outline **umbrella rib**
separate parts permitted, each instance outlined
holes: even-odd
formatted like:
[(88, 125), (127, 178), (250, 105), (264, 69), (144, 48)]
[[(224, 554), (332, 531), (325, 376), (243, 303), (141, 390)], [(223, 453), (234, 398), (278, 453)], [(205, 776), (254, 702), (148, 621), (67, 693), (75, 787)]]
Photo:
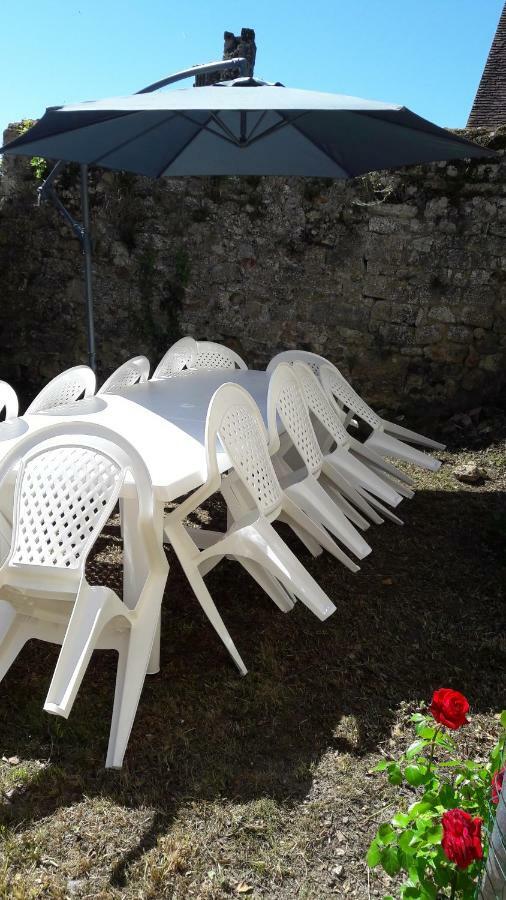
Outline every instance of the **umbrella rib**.
[(281, 116), (282, 121), (274, 124), (260, 134), (248, 141), (248, 147), (265, 137), (289, 125), (291, 125), (299, 118), (306, 113), (301, 112), (292, 119), (286, 117), (278, 110), (271, 110)]
[(250, 132), (249, 136), (248, 137), (248, 142), (250, 142), (259, 126), (265, 117), (267, 113), (267, 110), (264, 110), (254, 126)]
[(92, 164), (98, 164), (106, 158), (136, 140), (142, 137), (176, 117), (177, 113), (172, 113), (154, 124), (142, 130), (130, 137), (108, 149), (107, 152), (102, 154), (91, 161)]
[(233, 137), (229, 138), (224, 134), (221, 134), (211, 129), (207, 126), (207, 123), (203, 124), (197, 122), (190, 116), (186, 113), (180, 112), (180, 116), (193, 124), (198, 126), (202, 131), (206, 131), (213, 136), (233, 144), (234, 145), (238, 145), (239, 143), (237, 139), (224, 123), (222, 123), (214, 112), (209, 114), (208, 122), (212, 120), (216, 121), (218, 125), (223, 131), (227, 130)]
[[(161, 177), (164, 171), (175, 162), (175, 161), (188, 147), (199, 135), (202, 132), (200, 131), (205, 129), (205, 125), (204, 125), (192, 135), (188, 139), (177, 151), (169, 160), (165, 162), (163, 166), (156, 174), (156, 178)], [(199, 123), (195, 123), (191, 118), (190, 120), (194, 125)], [(223, 138), (227, 141), (229, 139)], [(185, 116), (184, 116), (186, 118), (190, 118)]]
[[(348, 178), (354, 177), (352, 173), (339, 161), (334, 158), (324, 147), (319, 141), (315, 140), (308, 135), (306, 133), (301, 127), (293, 123), (293, 127), (307, 140), (311, 143), (325, 156), (335, 165), (338, 165)], [(280, 111), (280, 115), (284, 115)]]
[(427, 123), (433, 127), (439, 128), (444, 134), (438, 134), (415, 125), (394, 120), (386, 119), (382, 116), (372, 114), (372, 111), (362, 110), (355, 110), (354, 113), (363, 117), (379, 121), (385, 122), (391, 125), (401, 128), (427, 135), (432, 139), (437, 138), (441, 140), (448, 140), (452, 142), (457, 142), (465, 146), (470, 142), (466, 139), (459, 136), (450, 134), (446, 129), (435, 126), (430, 121), (426, 120), (414, 113), (405, 106), (403, 109), (412, 115), (417, 119), (421, 119), (423, 123)]

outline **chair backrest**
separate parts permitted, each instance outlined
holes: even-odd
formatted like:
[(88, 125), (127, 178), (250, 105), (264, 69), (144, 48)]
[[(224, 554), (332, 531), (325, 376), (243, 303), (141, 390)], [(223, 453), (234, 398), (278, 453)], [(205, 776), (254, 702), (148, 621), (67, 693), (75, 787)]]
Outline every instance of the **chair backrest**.
[(59, 374), (44, 387), (27, 408), (25, 414), (31, 414), (66, 405), (78, 399), (82, 396), (86, 397), (94, 395), (96, 384), (95, 373), (88, 367), (83, 365), (70, 368)]
[(233, 369), (238, 368), (244, 370), (248, 368), (246, 364), (236, 352), (221, 344), (207, 341), (197, 341), (197, 352), (196, 356), (192, 362), (192, 368), (202, 369)]
[(152, 375), (152, 380), (159, 380), (177, 374), (185, 369), (191, 368), (195, 357), (197, 353), (197, 342), (190, 336), (185, 336), (172, 345), (162, 358)]
[(0, 569), (0, 583), (16, 583), (16, 578), (35, 579), (35, 586), (44, 589), (44, 579), (69, 579), (73, 584), (82, 577), (87, 557), (116, 502), (127, 472), (131, 472), (136, 487), (139, 504), (139, 537), (148, 555), (152, 555), (157, 536), (146, 537), (153, 525), (153, 498), (152, 484), (144, 462), (132, 446), (113, 431), (103, 426), (77, 423), (57, 424), (26, 436), (7, 455), (0, 465), (0, 485), (11, 470), (17, 467), (10, 552)]
[(113, 393), (119, 389), (130, 386), (134, 384), (148, 381), (150, 365), (149, 360), (143, 355), (131, 358), (116, 369), (97, 392), (97, 394), (109, 393)]
[(348, 443), (348, 435), (335, 408), (331, 404), (319, 380), (307, 364), (303, 362), (295, 362), (293, 367), (310, 411), (329, 433), (340, 447)]
[(271, 454), (279, 449), (280, 440), (277, 425), (278, 416), (309, 473), (316, 475), (320, 473), (322, 462), (322, 453), (312, 425), (306, 401), (293, 368), (287, 363), (280, 363), (273, 371), (270, 378), (267, 403), (269, 440)]
[(265, 370), (269, 373), (273, 371), (279, 363), (284, 362), (292, 364), (295, 362), (302, 362), (307, 364), (312, 370), (316, 376), (319, 376), (320, 367), (324, 364), (330, 364), (327, 359), (317, 354), (308, 351), (296, 350), (289, 350), (278, 353), (270, 362)]
[(382, 419), (360, 396), (352, 387), (349, 383), (332, 364), (327, 363), (320, 368), (320, 377), (323, 388), (325, 392), (336, 397), (341, 404), (351, 410), (374, 429), (378, 429), (382, 428)]
[(5, 410), (5, 418), (8, 419), (17, 417), (19, 408), (17, 395), (14, 390), (7, 382), (0, 380), (0, 416)]
[(210, 402), (206, 422), (206, 453), (209, 483), (215, 479), (218, 487), (220, 478), (217, 460), (217, 437), (228, 456), (231, 464), (262, 515), (267, 516), (275, 513), (281, 508), (282, 492), (269, 455), (267, 432), (258, 407), (250, 394), (239, 385), (227, 383), (217, 389)]

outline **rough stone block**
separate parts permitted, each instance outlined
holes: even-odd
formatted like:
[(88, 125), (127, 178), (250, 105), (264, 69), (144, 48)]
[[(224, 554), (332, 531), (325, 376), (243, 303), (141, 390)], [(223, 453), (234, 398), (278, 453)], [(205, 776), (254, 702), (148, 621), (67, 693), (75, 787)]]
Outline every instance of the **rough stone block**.
[(394, 345), (403, 346), (407, 344), (413, 343), (415, 330), (413, 327), (399, 324), (387, 323), (382, 323), (378, 329), (379, 334), (383, 341)]
[(473, 339), (473, 332), (472, 328), (462, 325), (451, 325), (448, 327), (447, 334), (448, 340), (456, 343), (469, 344)]
[(505, 354), (498, 353), (496, 354), (490, 354), (482, 357), (479, 363), (479, 368), (491, 372), (496, 372), (503, 371), (506, 363)]
[(435, 321), (443, 323), (455, 323), (455, 316), (453, 312), (446, 306), (441, 306), (429, 309), (428, 314), (428, 318)]
[(420, 326), (415, 329), (415, 344), (422, 345), (436, 343), (444, 338), (445, 332), (445, 327), (441, 324), (434, 324), (432, 325), (426, 325)]
[(493, 311), (485, 306), (479, 305), (464, 305), (461, 309), (459, 315), (461, 322), (467, 325), (471, 325), (477, 327), (488, 328), (492, 327), (493, 321)]

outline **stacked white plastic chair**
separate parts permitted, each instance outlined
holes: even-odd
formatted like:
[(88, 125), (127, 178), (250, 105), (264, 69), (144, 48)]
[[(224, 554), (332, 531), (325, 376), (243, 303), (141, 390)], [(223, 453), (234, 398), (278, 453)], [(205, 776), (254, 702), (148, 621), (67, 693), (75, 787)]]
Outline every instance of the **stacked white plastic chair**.
[[(5, 674), (27, 640), (37, 638), (62, 645), (44, 707), (48, 712), (68, 717), (94, 648), (113, 648), (119, 653), (111, 729), (106, 766), (121, 767), (139, 699), (157, 626), (168, 566), (154, 523), (152, 486), (144, 462), (129, 444), (107, 428), (71, 423), (52, 426), (22, 440), (6, 457), (0, 467), (0, 483), (17, 467), (10, 553), (0, 568), (0, 680)], [(117, 499), (127, 472), (131, 473), (138, 495), (138, 541), (145, 558), (147, 575), (134, 609), (129, 609), (110, 588), (89, 585), (85, 576), (86, 559)]]
[(343, 495), (373, 521), (378, 521), (378, 514), (373, 510), (378, 510), (383, 514), (398, 523), (402, 523), (385, 505), (396, 507), (402, 499), (401, 492), (380, 475), (364, 464), (352, 454), (350, 438), (313, 371), (305, 363), (295, 362), (294, 368), (310, 411), (334, 441), (335, 447), (324, 453), (322, 468), (326, 488), (329, 482), (337, 493), (336, 497)]
[(17, 417), (19, 408), (17, 395), (13, 388), (5, 381), (0, 380), (0, 417), (3, 413), (6, 420)]
[(105, 382), (97, 392), (97, 394), (114, 393), (118, 390), (139, 383), (146, 382), (149, 376), (150, 362), (145, 356), (137, 356), (130, 359), (117, 368)]
[[(238, 560), (284, 612), (293, 607), (290, 595), (297, 597), (321, 620), (326, 619), (336, 608), (272, 527), (272, 522), (282, 516), (324, 543), (328, 542), (320, 529), (284, 495), (274, 471), (268, 449), (267, 433), (259, 410), (251, 396), (240, 386), (226, 383), (216, 391), (209, 406), (206, 423), (206, 452), (207, 476), (205, 484), (165, 517), (165, 537), (172, 545), (197, 598), (242, 674), (247, 670), (221, 618), (203, 580), (203, 575), (225, 556)], [(232, 509), (233, 523), (225, 534), (214, 533), (212, 544), (201, 551), (183, 524), (186, 516), (217, 491), (225, 490), (217, 460), (217, 439), (224, 448), (249, 501), (246, 506), (242, 500)]]
[[(285, 363), (280, 363), (272, 372), (269, 384), (267, 408), (268, 412), (269, 447), (280, 483), (286, 494), (313, 520), (327, 529), (361, 560), (371, 552), (371, 548), (350, 523), (350, 519), (363, 528), (367, 528), (369, 523), (347, 504), (348, 517), (335, 503), (319, 482), (323, 464), (323, 456), (310, 419), (308, 408), (296, 375), (292, 367)], [(278, 416), (285, 430), (283, 438), (288, 437), (291, 444), (295, 448), (302, 463), (302, 469), (294, 471), (280, 453), (281, 441), (277, 426)]]
[(248, 368), (246, 364), (236, 352), (221, 344), (207, 341), (198, 341), (196, 354), (191, 364), (191, 368), (202, 369), (233, 369), (237, 368), (243, 370)]
[[(360, 453), (376, 466), (407, 483), (412, 481), (385, 461), (384, 457), (393, 457), (437, 472), (441, 462), (413, 448), (410, 444), (436, 450), (444, 450), (445, 446), (425, 436), (382, 418), (363, 400), (337, 368), (324, 357), (307, 351), (292, 350), (283, 352), (275, 356), (268, 366), (267, 372), (281, 361), (292, 362), (298, 361), (306, 363), (320, 379), (326, 393), (338, 412), (346, 428), (354, 416), (365, 423), (373, 431), (362, 445), (357, 441), (353, 446), (353, 450), (359, 452), (360, 446), (364, 448)], [(325, 369), (325, 379), (321, 376)]]
[(32, 401), (26, 410), (25, 414), (32, 414), (66, 405), (82, 397), (87, 397), (94, 394), (96, 386), (96, 380), (94, 372), (88, 366), (76, 366), (62, 372), (49, 382)]
[(192, 364), (194, 359), (197, 354), (197, 343), (191, 336), (185, 336), (172, 345), (164, 355), (153, 373), (151, 380), (160, 380), (180, 373), (186, 369), (192, 368)]

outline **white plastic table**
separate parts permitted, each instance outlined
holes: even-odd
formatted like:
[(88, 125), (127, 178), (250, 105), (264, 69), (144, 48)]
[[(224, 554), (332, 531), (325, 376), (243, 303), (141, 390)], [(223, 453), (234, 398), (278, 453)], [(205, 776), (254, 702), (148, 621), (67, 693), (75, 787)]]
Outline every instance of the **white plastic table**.
[[(0, 462), (22, 436), (53, 424), (69, 421), (101, 424), (114, 430), (132, 444), (141, 455), (147, 467), (152, 481), (156, 503), (156, 512), (162, 541), (164, 504), (202, 485), (206, 477), (205, 456), (205, 420), (210, 399), (219, 386), (227, 381), (241, 384), (255, 398), (265, 418), (269, 377), (267, 373), (254, 370), (199, 370), (184, 372), (164, 380), (150, 381), (125, 388), (115, 394), (105, 394), (74, 402), (65, 407), (23, 417), (0, 424)], [(145, 578), (135, 539), (137, 512), (136, 494), (133, 485), (126, 482), (122, 494), (122, 520), (124, 551), (124, 571), (123, 600), (129, 607), (133, 605)], [(12, 492), (4, 491), (0, 497), (0, 511), (10, 525), (12, 517)], [(159, 670), (159, 636), (150, 662), (149, 673)], [(221, 471), (226, 470), (230, 463), (222, 450), (217, 456)]]

